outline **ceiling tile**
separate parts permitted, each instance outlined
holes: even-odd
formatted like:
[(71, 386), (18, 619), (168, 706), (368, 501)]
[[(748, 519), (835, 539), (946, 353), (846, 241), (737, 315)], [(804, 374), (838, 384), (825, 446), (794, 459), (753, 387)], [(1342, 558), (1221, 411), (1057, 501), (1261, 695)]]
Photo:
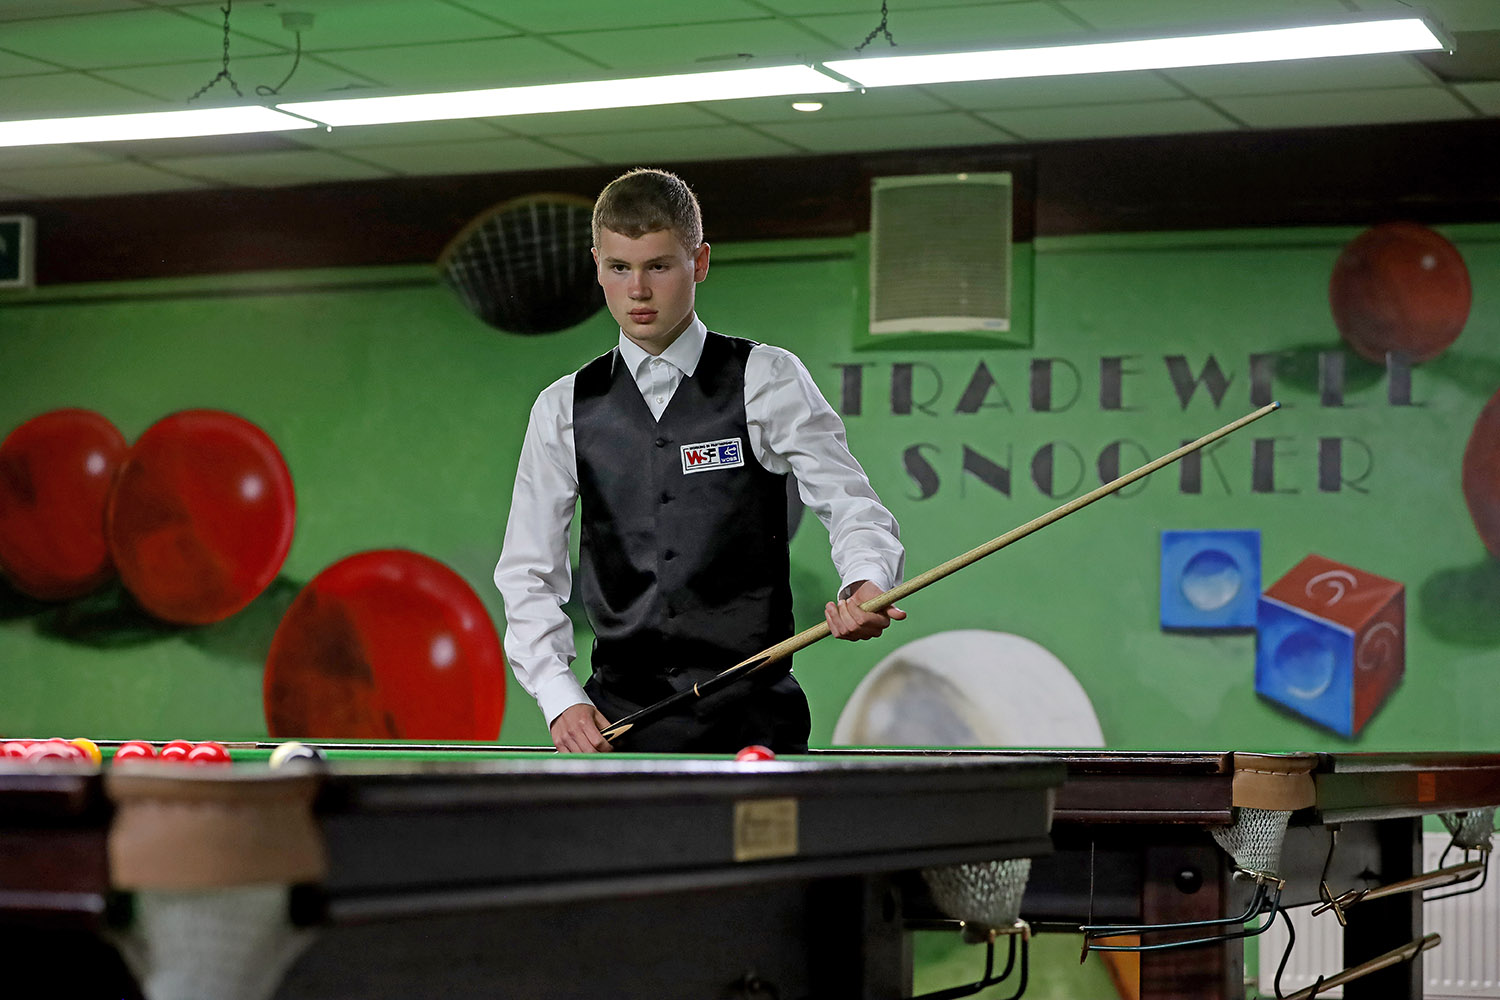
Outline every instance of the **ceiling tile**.
[(1182, 96), (1179, 89), (1155, 72), (1122, 72), (1108, 74), (1074, 75), (1047, 78), (968, 82), (928, 86), (923, 89), (960, 107), (980, 110), (1132, 101), (1165, 100)]
[[(722, 125), (723, 119), (695, 105), (678, 104), (652, 107), (610, 109), (551, 114), (536, 114), (501, 117), (485, 119), (500, 129), (525, 136), (546, 136), (566, 134), (589, 134), (640, 130), (661, 131), (676, 129), (692, 129)], [(730, 102), (716, 102), (714, 107), (719, 108)]]
[(1339, 0), (1167, 0), (1057, 0), (1058, 4), (1089, 25), (1103, 32), (1126, 35), (1150, 31), (1168, 31), (1174, 34), (1191, 34), (1203, 30), (1239, 27), (1270, 26), (1288, 23), (1312, 23), (1318, 20), (1347, 18), (1351, 10)]
[(1235, 129), (1237, 124), (1200, 102), (1193, 100), (1171, 100), (1137, 103), (1118, 103), (1042, 109), (1025, 109), (982, 113), (982, 117), (1030, 141), (1044, 141), (1089, 138), (1199, 133)]
[(760, 125), (763, 130), (812, 152), (819, 153), (1002, 143), (1014, 141), (1012, 137), (968, 115), (956, 112), (910, 116), (894, 116), (877, 120), (846, 119), (799, 123)]
[(557, 36), (558, 42), (609, 67), (641, 75), (736, 68), (729, 64), (743, 56), (753, 56), (758, 64), (800, 59), (808, 52), (826, 53), (824, 43), (783, 20), (767, 16), (758, 19), (702, 25), (685, 25), (562, 34)]
[(875, 118), (891, 115), (911, 115), (948, 110), (947, 106), (928, 94), (913, 88), (879, 88), (860, 92), (811, 95), (806, 99), (823, 103), (823, 109), (815, 113), (799, 112), (792, 108), (793, 97), (759, 98), (715, 102), (710, 106), (713, 112), (738, 121), (750, 123), (784, 122), (795, 123), (841, 118)]
[(1198, 96), (1213, 97), (1244, 94), (1268, 94), (1300, 91), (1343, 90), (1390, 87), (1423, 86), (1431, 83), (1431, 76), (1408, 57), (1400, 55), (1373, 55), (1365, 56), (1180, 69), (1163, 72), (1165, 76), (1180, 83), (1189, 91)]
[(392, 93), (415, 93), (446, 90), (456, 91), (532, 84), (570, 79), (595, 79), (605, 75), (597, 65), (564, 53), (544, 42), (526, 36), (460, 42), (361, 49), (327, 54), (321, 57), (325, 62), (384, 82)]
[(513, 0), (460, 0), (466, 6), (526, 31), (541, 33), (576, 31), (585, 27), (594, 29), (635, 28), (663, 25), (678, 25), (717, 20), (729, 20), (764, 16), (765, 12), (761, 5), (738, 0), (713, 0), (712, 4), (699, 0), (654, 0), (650, 3), (622, 3), (617, 0), (551, 0), (545, 3), (517, 3)]
[[(828, 14), (832, 13), (861, 14), (869, 18), (869, 28), (874, 28), (880, 22), (880, 5), (872, 0), (756, 0), (759, 6), (787, 15), (797, 17), (814, 14)], [(963, 0), (898, 0), (896, 11), (889, 11), (891, 21), (904, 16), (929, 9), (950, 7)], [(1035, 3), (1039, 0), (998, 0), (1002, 3), (1017, 4)]]
[[(883, 35), (876, 34), (863, 51), (867, 55), (897, 55), (936, 50), (966, 50), (1030, 45), (1043, 41), (1062, 41), (1081, 34), (1088, 30), (1051, 3), (1031, 2), (953, 6), (915, 12), (903, 9), (891, 11), (886, 26), (895, 42), (894, 49)], [(810, 29), (829, 38), (838, 48), (851, 50), (862, 44), (880, 23), (878, 11), (849, 14), (800, 16), (799, 20)]]
[(304, 145), (330, 149), (359, 149), (372, 146), (403, 145), (417, 145), (490, 139), (500, 137), (502, 133), (482, 120), (472, 119), (457, 119), (441, 121), (344, 127), (326, 131), (322, 129), (303, 130), (295, 133), (298, 142)]
[(10, 170), (57, 166), (75, 166), (118, 162), (118, 158), (98, 149), (77, 145), (56, 144), (37, 146), (0, 148), (0, 174)]
[(6, 77), (20, 75), (37, 74), (57, 71), (59, 67), (21, 56), (13, 55), (0, 50), (0, 77)]
[[(89, 69), (163, 63), (217, 55), (222, 52), (222, 29), (163, 9), (143, 8), (134, 10), (101, 13), (87, 18), (49, 18), (12, 23), (5, 28), (3, 46), (8, 51), (78, 69)], [(232, 47), (231, 57), (263, 54), (271, 50), (269, 46), (244, 39)]]
[[(231, 26), (236, 34), (292, 49), (296, 33), (282, 26), (283, 11), (313, 14), (313, 26), (302, 32), (303, 52), (320, 52), (404, 43), (416, 44), (499, 36), (512, 33), (489, 19), (456, 6), (430, 0), (416, 4), (408, 0), (297, 0), (283, 3), (243, 4), (232, 10)], [(221, 2), (179, 5), (176, 9), (215, 26), (222, 25)]]
[(59, 17), (83, 14), (91, 14), (124, 9), (137, 9), (137, 0), (6, 0), (0, 7), (0, 22), (49, 17)]
[(43, 75), (6, 78), (0, 92), (0, 119), (15, 119), (74, 116), (163, 110), (152, 98), (121, 86), (80, 73), (55, 73)]
[(129, 159), (138, 162), (153, 162), (167, 169), (175, 169), (171, 161), (191, 157), (216, 156), (252, 156), (266, 153), (306, 148), (295, 138), (309, 129), (292, 132), (272, 133), (252, 133), (185, 137), (153, 140), (131, 140), (78, 144), (75, 148), (93, 151), (113, 160)]
[(314, 150), (181, 158), (170, 161), (173, 169), (206, 181), (262, 187), (274, 187), (342, 180), (368, 179), (390, 176), (390, 171), (330, 153)]
[(601, 163), (610, 164), (648, 162), (658, 163), (710, 159), (726, 159), (785, 155), (799, 151), (796, 147), (739, 126), (717, 126), (707, 128), (559, 136), (548, 139), (549, 143)]
[[(345, 90), (360, 90), (373, 82), (361, 76), (304, 56), (289, 80), (294, 60), (291, 54), (233, 59), (229, 71), (245, 98), (260, 99), (257, 87), (271, 88), (287, 81), (277, 96), (282, 100), (326, 98), (336, 91), (340, 97)], [(93, 75), (155, 96), (164, 101), (184, 104), (203, 87), (215, 79), (221, 68), (220, 62), (202, 61), (96, 71)], [(218, 80), (205, 96), (220, 101), (234, 101), (234, 92), (226, 80)]]
[(1355, 7), (1365, 12), (1392, 13), (1410, 15), (1414, 6), (1432, 13), (1442, 26), (1449, 31), (1475, 31), (1500, 29), (1500, 4), (1492, 0), (1424, 0), (1419, 4), (1410, 4), (1403, 0), (1351, 0)]
[(479, 142), (452, 142), (421, 145), (372, 147), (360, 149), (354, 155), (397, 172), (415, 175), (489, 173), (591, 165), (594, 160), (523, 139), (493, 139)]
[(137, 163), (121, 162), (104, 165), (36, 168), (6, 172), (0, 176), (0, 184), (32, 192), (38, 197), (55, 198), (89, 196), (111, 196), (208, 187), (203, 181), (179, 176)]
[(1215, 101), (1219, 106), (1251, 127), (1274, 128), (1327, 126), (1390, 122), (1472, 118), (1472, 112), (1445, 89), (1428, 87), (1264, 96), (1227, 97)]
[(1486, 82), (1480, 83), (1455, 85), (1454, 89), (1487, 115), (1500, 116), (1500, 82)]

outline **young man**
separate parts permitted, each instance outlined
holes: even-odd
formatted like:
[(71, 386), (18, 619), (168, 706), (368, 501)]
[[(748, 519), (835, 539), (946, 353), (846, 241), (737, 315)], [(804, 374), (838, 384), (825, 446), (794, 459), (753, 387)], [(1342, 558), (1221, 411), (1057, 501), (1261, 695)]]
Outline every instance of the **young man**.
[[(698, 202), (684, 182), (668, 172), (637, 169), (614, 180), (601, 192), (593, 215), (594, 254), (608, 309), (621, 327), (616, 348), (542, 391), (533, 407), (519, 462), (503, 550), (494, 575), (506, 607), (506, 656), (524, 688), (539, 701), (557, 749), (571, 753), (613, 750), (601, 733), (610, 723), (707, 678), (793, 634), (788, 568), (787, 475), (794, 475), (803, 501), (827, 526), (843, 589), (824, 609), (833, 636), (854, 641), (875, 636), (904, 612), (867, 613), (858, 605), (899, 583), (904, 557), (895, 521), (846, 447), (842, 424), (797, 358), (782, 349), (708, 332), (693, 310), (696, 287), (710, 271)], [(755, 743), (780, 753), (805, 751), (810, 723), (806, 699), (783, 660), (704, 699), (693, 712), (662, 718), (625, 735), (623, 748), (635, 751), (733, 752)], [(571, 590), (567, 537), (576, 502), (580, 505), (581, 596), (595, 633), (591, 678), (581, 687), (568, 666), (575, 654), (571, 621), (561, 609)]]

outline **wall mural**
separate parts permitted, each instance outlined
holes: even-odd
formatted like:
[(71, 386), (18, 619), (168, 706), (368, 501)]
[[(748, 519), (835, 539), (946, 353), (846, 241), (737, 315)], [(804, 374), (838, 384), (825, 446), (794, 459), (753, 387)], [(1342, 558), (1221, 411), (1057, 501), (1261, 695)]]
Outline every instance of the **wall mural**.
[[(1424, 226), (1391, 223), (1346, 236), (1119, 238), (1115, 243), (1059, 240), (1036, 252), (1036, 338), (1024, 349), (851, 350), (850, 255), (719, 247), (699, 304), (709, 326), (797, 350), (845, 420), (855, 452), (904, 527), (910, 576), (1277, 397), (1287, 409), (905, 602), (912, 617), (877, 643), (820, 643), (796, 656), (815, 713), (814, 743), (1190, 746), (1234, 740), (1247, 745), (1407, 747), (1424, 741), (1491, 742), (1493, 710), (1461, 693), (1500, 646), (1500, 371), (1492, 319), (1469, 304), (1496, 293), (1451, 241)], [(545, 741), (545, 727), (506, 671), (495, 624), (504, 620), (490, 582), (526, 413), (539, 388), (609, 347), (614, 329), (602, 313), (556, 326), (534, 302), (504, 321), (463, 307), (457, 265), (449, 278), (378, 285), (356, 275), (345, 291), (154, 294), (114, 302), (0, 303), (0, 370), (8, 371), (0, 476), (0, 735), (323, 737)], [(804, 628), (836, 587), (821, 531), (802, 523), (792, 539), (796, 622)], [(1458, 243), (1494, 259), (1492, 232)], [(583, 672), (591, 636), (572, 606)]]

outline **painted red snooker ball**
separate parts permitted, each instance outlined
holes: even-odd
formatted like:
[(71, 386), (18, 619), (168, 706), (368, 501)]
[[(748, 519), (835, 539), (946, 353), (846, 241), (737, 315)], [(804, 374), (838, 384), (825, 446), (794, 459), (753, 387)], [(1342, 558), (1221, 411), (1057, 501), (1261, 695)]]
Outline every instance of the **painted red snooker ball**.
[(158, 757), (165, 761), (186, 761), (188, 755), (194, 745), (191, 741), (183, 740), (174, 740), (164, 744)]
[(1443, 353), (1461, 333), (1469, 314), (1472, 297), (1470, 278), (1462, 255), (1445, 237), (1426, 227), (1412, 222), (1389, 222), (1368, 228), (1344, 248), (1334, 264), (1329, 289), (1331, 311), (1340, 335), (1356, 352), (1373, 363), (1383, 363), (1387, 352), (1401, 353), (1414, 362), (1428, 361)]
[(122, 583), (146, 612), (176, 624), (199, 625), (220, 621), (243, 609), (275, 579), (289, 550), (294, 530), (295, 504), (292, 477), (275, 443), (261, 428), (237, 415), (215, 410), (191, 410), (172, 414), (149, 427), (132, 446), (121, 465), (106, 510), (105, 535)]
[(735, 756), (736, 761), (755, 761), (774, 760), (776, 755), (773, 751), (762, 745), (750, 745), (741, 749)]
[(123, 742), (116, 750), (112, 760), (117, 762), (135, 759), (155, 759), (158, 754), (154, 745), (145, 741), (133, 740)]
[(270, 647), (263, 679), (263, 705), (271, 737), (492, 740), (499, 734), (506, 695), (506, 670), (500, 639), (486, 606), (462, 577), (437, 559), (407, 550), (373, 550), (346, 557), (321, 571), (303, 588), (282, 618)]
[(87, 595), (115, 575), (105, 536), (104, 515), (108, 495), (128, 448), (122, 433), (104, 416), (85, 409), (61, 409), (35, 416), (8, 434), (0, 445), (0, 569), (18, 591), (40, 600), (63, 600)]
[(200, 764), (227, 764), (231, 762), (229, 751), (221, 743), (214, 741), (206, 741), (195, 744), (187, 753), (186, 760), (191, 763)]

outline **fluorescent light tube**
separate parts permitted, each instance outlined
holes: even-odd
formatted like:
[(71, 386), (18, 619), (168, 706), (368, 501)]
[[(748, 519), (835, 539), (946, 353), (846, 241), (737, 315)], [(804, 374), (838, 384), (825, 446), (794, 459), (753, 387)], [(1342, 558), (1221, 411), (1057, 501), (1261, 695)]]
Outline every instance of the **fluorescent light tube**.
[(215, 135), (316, 128), (317, 124), (261, 106), (238, 106), (221, 108), (0, 122), (0, 147)]
[(578, 82), (443, 93), (283, 103), (276, 107), (333, 126), (344, 126), (646, 106), (731, 99), (848, 91), (849, 85), (806, 65), (783, 66), (601, 81)]
[(826, 61), (824, 66), (864, 87), (877, 87), (1189, 67), (1396, 52), (1442, 50), (1448, 47), (1425, 22), (1417, 17), (1190, 36), (911, 56), (887, 56)]

